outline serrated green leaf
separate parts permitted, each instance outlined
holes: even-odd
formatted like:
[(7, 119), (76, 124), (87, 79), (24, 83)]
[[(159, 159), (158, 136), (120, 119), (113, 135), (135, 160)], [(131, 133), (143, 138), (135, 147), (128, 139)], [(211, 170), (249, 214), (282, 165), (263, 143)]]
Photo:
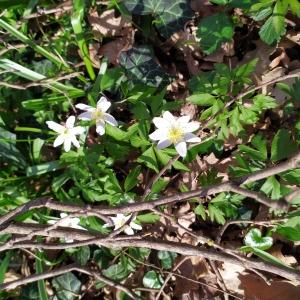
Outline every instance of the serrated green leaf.
[(201, 106), (212, 106), (216, 100), (216, 99), (213, 95), (206, 93), (199, 93), (201, 94), (196, 94), (189, 96), (186, 100), (194, 104)]
[(197, 37), (200, 38), (200, 45), (203, 50), (205, 54), (210, 54), (216, 51), (220, 47), (222, 43), (226, 42), (231, 41), (234, 33), (234, 29), (233, 24), (228, 16), (224, 13), (219, 13), (217, 14), (203, 18), (201, 22), (199, 23), (197, 33)]
[(295, 170), (291, 170), (280, 175), (281, 177), (282, 178), (288, 182), (289, 184), (293, 184), (298, 185), (300, 184), (300, 169), (293, 169)]
[(199, 204), (194, 210), (195, 214), (196, 214), (201, 216), (203, 220), (206, 220), (206, 212), (204, 206), (201, 204)]
[(223, 212), (218, 208), (212, 204), (209, 204), (208, 207), (208, 212), (211, 220), (223, 225), (225, 224), (226, 220), (225, 220)]
[(159, 172), (159, 168), (157, 160), (155, 153), (155, 152), (152, 146), (144, 152), (142, 154), (138, 159), (137, 161), (143, 163), (148, 167), (152, 169), (156, 172), (158, 173)]
[(288, 157), (297, 151), (297, 146), (291, 139), (289, 131), (285, 129), (280, 129), (276, 134), (273, 139), (271, 149), (271, 160), (274, 161), (278, 161), (284, 159)]

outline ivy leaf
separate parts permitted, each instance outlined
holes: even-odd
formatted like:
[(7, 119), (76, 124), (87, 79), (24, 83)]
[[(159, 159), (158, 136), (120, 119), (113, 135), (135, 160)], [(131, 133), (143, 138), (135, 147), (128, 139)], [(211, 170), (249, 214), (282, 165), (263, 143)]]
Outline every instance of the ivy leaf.
[(276, 134), (273, 139), (271, 149), (271, 160), (274, 161), (278, 161), (288, 157), (294, 153), (297, 149), (297, 145), (292, 141), (291, 140), (289, 131), (285, 129), (280, 129)]
[(161, 275), (152, 270), (153, 271), (149, 271), (144, 275), (143, 279), (143, 283), (144, 287), (153, 289), (157, 289), (161, 288), (161, 287), (163, 283), (163, 279)]
[(259, 229), (255, 228), (253, 228), (247, 233), (244, 239), (244, 241), (245, 245), (253, 248), (257, 248), (261, 250), (266, 250), (270, 248), (273, 244), (273, 238), (271, 237), (263, 237), (261, 236), (261, 232)]
[(159, 260), (161, 261), (161, 264), (164, 269), (171, 269), (177, 256), (177, 253), (173, 252), (166, 251), (160, 250), (157, 255)]
[(183, 0), (142, 0), (144, 1), (136, 0), (125, 0), (123, 3), (130, 12), (135, 15), (153, 15), (155, 19), (154, 24), (159, 31), (163, 37), (168, 38), (174, 33), (182, 29), (185, 23), (192, 18), (193, 12), (189, 4), (189, 1)]
[(234, 32), (234, 28), (233, 24), (230, 19), (227, 15), (223, 13), (219, 13), (208, 17), (203, 18), (203, 19), (198, 26), (197, 37), (201, 39), (200, 44), (205, 54), (210, 54), (216, 51), (220, 47), (222, 43), (230, 41), (232, 39)]
[(56, 291), (56, 295), (58, 299), (63, 300), (71, 300), (76, 299), (78, 294), (79, 294), (81, 286), (81, 283), (73, 273), (69, 272), (65, 274), (57, 277), (52, 280), (52, 284)]
[(127, 75), (131, 80), (138, 83), (141, 82), (150, 86), (157, 87), (161, 85), (165, 85), (169, 83), (169, 79), (167, 75), (160, 65), (153, 59), (154, 56), (152, 50), (149, 46), (140, 46), (132, 48), (128, 51), (121, 53), (120, 58), (120, 65), (124, 68)]

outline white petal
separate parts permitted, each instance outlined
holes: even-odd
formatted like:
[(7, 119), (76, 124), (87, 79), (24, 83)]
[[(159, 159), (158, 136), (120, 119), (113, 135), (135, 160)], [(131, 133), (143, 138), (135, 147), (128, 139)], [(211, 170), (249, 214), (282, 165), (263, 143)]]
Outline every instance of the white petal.
[(60, 213), (60, 218), (64, 218), (68, 216), (68, 214), (64, 213)]
[(77, 117), (82, 120), (87, 121), (92, 119), (92, 109), (91, 111), (87, 111), (83, 113), (82, 113)]
[(176, 119), (169, 111), (167, 111), (163, 113), (163, 118), (168, 121), (172, 123), (173, 123), (177, 120)]
[(142, 226), (132, 221), (133, 222), (130, 222), (129, 226), (134, 229), (138, 230), (142, 230)]
[(185, 157), (187, 153), (187, 149), (186, 142), (182, 141), (183, 142), (180, 142), (176, 144), (175, 143), (175, 148), (178, 153), (181, 157)]
[(64, 140), (64, 149), (67, 153), (71, 148), (71, 139), (72, 138), (68, 137)]
[(77, 126), (75, 127), (71, 129), (70, 128), (70, 132), (74, 135), (79, 135), (85, 132), (85, 131), (84, 127), (80, 126)]
[(62, 145), (64, 142), (64, 136), (62, 135), (58, 135), (53, 144), (54, 148), (55, 147)]
[(165, 129), (160, 129), (162, 128), (155, 130), (154, 132), (149, 135), (149, 137), (150, 139), (155, 141), (158, 140), (167, 139), (167, 130)]
[(163, 118), (159, 117), (154, 117), (152, 121), (153, 121), (153, 122), (157, 128), (165, 128), (169, 126), (171, 124), (168, 121)]
[(47, 224), (53, 225), (59, 220), (49, 220), (48, 219)]
[(105, 113), (104, 116), (104, 120), (109, 124), (113, 126), (117, 126), (118, 124), (115, 118), (111, 115), (107, 113)]
[(96, 108), (92, 108), (94, 107), (81, 103), (79, 103), (75, 105), (75, 107), (81, 110), (85, 110), (88, 111)]
[(128, 225), (124, 228), (124, 232), (128, 235), (134, 235), (134, 233), (133, 229), (129, 226)]
[(111, 102), (108, 101), (105, 97), (101, 97), (99, 101), (97, 103), (97, 108), (99, 108), (102, 112), (106, 112), (110, 107), (111, 106)]
[(191, 133), (185, 133), (184, 136), (185, 141), (187, 142), (196, 143), (201, 142), (201, 138), (197, 137), (195, 134)]
[(80, 144), (78, 140), (77, 140), (75, 135), (72, 135), (71, 137), (71, 141), (73, 145), (77, 148), (81, 147), (80, 146)]
[(74, 127), (75, 121), (75, 116), (70, 116), (66, 121), (66, 127), (69, 128), (69, 129)]
[(187, 124), (189, 122), (190, 118), (190, 116), (183, 116), (179, 117), (177, 121), (182, 124)]
[(55, 122), (51, 121), (47, 121), (46, 123), (49, 128), (54, 131), (58, 133), (62, 133), (65, 129), (65, 127)]
[(199, 122), (190, 122), (188, 123), (183, 125), (184, 132), (193, 132), (197, 130), (197, 128), (198, 130), (200, 126)]
[(99, 135), (103, 135), (105, 132), (105, 125), (104, 121), (98, 121), (96, 125), (96, 131)]
[(163, 149), (171, 145), (172, 144), (170, 140), (166, 139), (164, 140), (162, 140), (158, 142), (157, 147), (159, 149)]

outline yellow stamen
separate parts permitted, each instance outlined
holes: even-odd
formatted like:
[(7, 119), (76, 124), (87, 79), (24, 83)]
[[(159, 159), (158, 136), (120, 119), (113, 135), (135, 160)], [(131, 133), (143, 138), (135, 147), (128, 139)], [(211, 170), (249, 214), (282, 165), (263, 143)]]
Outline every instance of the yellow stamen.
[(175, 144), (182, 140), (184, 133), (182, 129), (178, 127), (172, 127), (169, 129), (168, 136), (169, 140), (173, 143)]
[(102, 119), (104, 114), (101, 110), (97, 109), (92, 113), (92, 118), (96, 120), (101, 119)]

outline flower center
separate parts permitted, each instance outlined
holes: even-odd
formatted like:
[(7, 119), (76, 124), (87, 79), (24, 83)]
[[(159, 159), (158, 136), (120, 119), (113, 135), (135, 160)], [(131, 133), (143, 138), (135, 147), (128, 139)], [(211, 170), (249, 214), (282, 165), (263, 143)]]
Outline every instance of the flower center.
[(168, 136), (169, 140), (173, 143), (175, 144), (182, 140), (184, 133), (182, 129), (178, 127), (172, 127), (169, 129)]
[(63, 132), (64, 137), (65, 136), (68, 136), (70, 132), (69, 130), (70, 129), (66, 127)]
[(92, 113), (92, 118), (96, 120), (101, 119), (102, 119), (104, 114), (101, 110), (97, 109)]

